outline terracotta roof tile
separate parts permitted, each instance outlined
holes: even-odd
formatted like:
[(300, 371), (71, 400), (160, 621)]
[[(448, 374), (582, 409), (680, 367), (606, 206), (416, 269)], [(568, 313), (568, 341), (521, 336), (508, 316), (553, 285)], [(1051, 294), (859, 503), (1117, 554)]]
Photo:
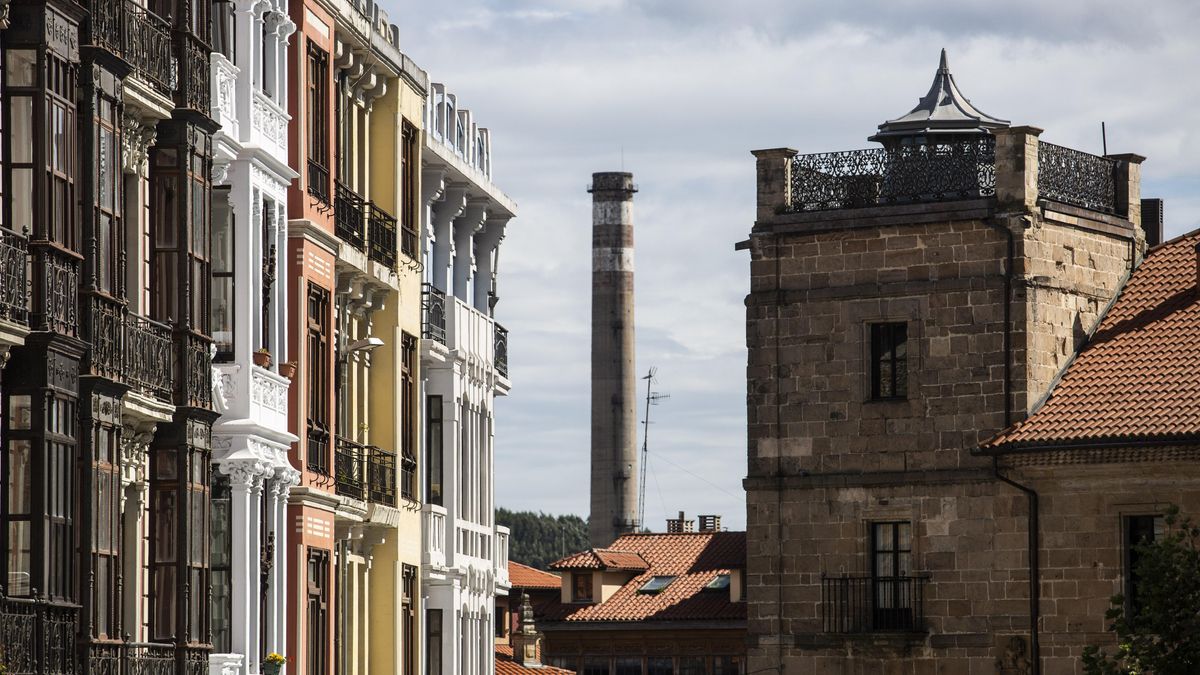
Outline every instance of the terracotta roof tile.
[(513, 661), (513, 649), (511, 645), (495, 644), (495, 668), (496, 675), (527, 675), (531, 674), (552, 675), (574, 675), (574, 671), (544, 665), (540, 668), (527, 668)]
[(602, 569), (622, 571), (642, 571), (647, 569), (647, 563), (637, 552), (615, 549), (617, 540), (612, 548), (602, 549), (594, 548), (564, 557), (549, 566), (553, 569), (571, 570), (576, 569)]
[[(744, 532), (703, 532), (698, 533), (647, 534), (625, 534), (612, 544), (609, 551), (618, 550), (636, 554), (646, 562), (646, 568), (640, 571), (634, 570), (631, 578), (606, 601), (595, 604), (553, 603), (545, 608), (545, 621), (617, 621), (746, 619), (745, 602), (731, 602), (729, 590), (704, 590), (719, 574), (730, 574), (732, 570), (746, 568), (746, 540)], [(657, 594), (642, 594), (637, 591), (653, 576), (675, 576), (675, 580)], [(562, 569), (598, 569), (579, 566)], [(571, 560), (583, 554), (576, 554), (559, 562)]]
[(1200, 236), (1200, 230), (1170, 241), (1150, 250), (1088, 341), (1070, 364), (1044, 404), (1029, 417), (982, 444), (985, 450), (1000, 451), (1051, 445), (1086, 446), (1093, 443), (1168, 440), (1200, 434), (1200, 292), (1197, 288), (1197, 252)]
[(511, 587), (515, 589), (561, 589), (561, 579), (559, 575), (543, 571), (517, 562), (509, 561), (508, 566), (508, 571)]

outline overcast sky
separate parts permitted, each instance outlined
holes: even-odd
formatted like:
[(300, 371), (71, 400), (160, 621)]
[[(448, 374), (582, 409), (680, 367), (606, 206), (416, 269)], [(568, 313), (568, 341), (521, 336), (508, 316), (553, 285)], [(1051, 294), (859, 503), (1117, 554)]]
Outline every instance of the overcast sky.
[(929, 88), (942, 46), (963, 94), (988, 114), (1045, 129), (1043, 139), (1099, 154), (1101, 121), (1107, 122), (1109, 151), (1145, 154), (1142, 195), (1165, 197), (1168, 237), (1200, 227), (1200, 2), (1040, 1), (1003, 2), (724, 0), (453, 0), (381, 0), (400, 29), (403, 50), (437, 81), (444, 82), (493, 134), (495, 182), (520, 205), (502, 246), (497, 317), (510, 331), (511, 395), (497, 403), (496, 506), (588, 516), (590, 299), (590, 197), (585, 190), (593, 171), (629, 170), (641, 189), (635, 197), (637, 370), (658, 367), (659, 389), (672, 397), (653, 409), (645, 511), (647, 524), (658, 531), (669, 513), (719, 513), (730, 528), (744, 528), (745, 420), (744, 297), (748, 288), (748, 254), (732, 250), (751, 228), (754, 209), (753, 149), (786, 146), (804, 152), (859, 149), (881, 121), (906, 113)]

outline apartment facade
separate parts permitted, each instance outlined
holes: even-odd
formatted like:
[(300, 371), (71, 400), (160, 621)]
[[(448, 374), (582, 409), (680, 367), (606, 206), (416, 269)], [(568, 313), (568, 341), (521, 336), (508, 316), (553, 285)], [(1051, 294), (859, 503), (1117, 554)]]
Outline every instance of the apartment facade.
[(211, 57), (212, 118), (221, 126), (214, 138), (211, 244), (211, 317), (214, 342), (215, 410), (221, 414), (213, 429), (213, 473), (210, 554), (212, 565), (210, 594), (213, 650), (209, 670), (215, 675), (262, 673), (267, 654), (286, 652), (286, 616), (290, 613), (286, 565), (280, 559), (289, 550), (290, 536), (286, 510), (290, 490), (301, 478), (288, 459), (290, 447), (297, 439), (288, 426), (288, 398), (294, 371), (286, 342), (288, 298), (284, 281), (288, 187), (298, 174), (289, 167), (286, 102), (288, 95), (287, 48), (295, 26), (282, 2), (261, 3), (239, 11), (232, 1), (212, 4), (213, 50)]
[[(1092, 426), (1133, 414), (1133, 408), (1078, 412), (1039, 429), (1078, 364), (1122, 334), (1142, 327), (1113, 321), (1140, 276), (1144, 250), (1138, 155), (1098, 156), (1044, 142), (1035, 127), (1017, 127), (980, 111), (959, 92), (943, 54), (932, 87), (912, 112), (879, 125), (873, 149), (803, 155), (786, 148), (757, 151), (758, 217), (744, 248), (751, 253), (751, 292), (747, 299), (749, 455), (747, 476), (749, 671), (925, 672), (1074, 673), (1084, 644), (1106, 642), (1104, 610), (1130, 578), (1130, 551), (1168, 502), (1195, 504), (1191, 454), (1139, 451), (1137, 434), (1090, 433)], [(1110, 372), (1102, 389), (1123, 392), (1138, 378)], [(1135, 343), (1128, 358), (1145, 355)]]
[(0, 32), (3, 127), (3, 315), (7, 364), (3, 373), (3, 565), (0, 605), (4, 664), (9, 673), (112, 672), (120, 668), (198, 675), (208, 672), (212, 640), (207, 594), (211, 573), (209, 552), (213, 407), (211, 357), (209, 229), (214, 122), (210, 106), (208, 2), (5, 2)]
[(351, 2), (299, 2), (289, 8), (298, 29), (290, 54), (294, 85), (288, 97), (290, 159), (301, 175), (289, 190), (289, 352), (295, 356), (299, 384), (291, 398), (292, 430), (300, 439), (291, 461), (302, 468), (301, 485), (293, 490), (288, 515), (301, 535), (289, 553), (290, 589), (305, 605), (291, 615), (289, 646), (293, 667), (312, 674), (385, 672), (416, 673), (420, 663), (420, 509), (416, 467), (419, 432), (418, 348), (421, 332), (421, 251), (419, 246), (420, 140), (427, 87), (426, 74), (398, 49), (398, 30), (378, 6)]
[(424, 113), (421, 234), (425, 257), (423, 335), (420, 345), (420, 374), (424, 423), (424, 479), (422, 579), (426, 605), (424, 617), (425, 673), (494, 673), (495, 596), (507, 594), (507, 529), (494, 523), (494, 399), (508, 393), (507, 331), (494, 319), (498, 296), (497, 264), (505, 227), (516, 214), (516, 205), (493, 183), (491, 135), (444, 85), (432, 82)]

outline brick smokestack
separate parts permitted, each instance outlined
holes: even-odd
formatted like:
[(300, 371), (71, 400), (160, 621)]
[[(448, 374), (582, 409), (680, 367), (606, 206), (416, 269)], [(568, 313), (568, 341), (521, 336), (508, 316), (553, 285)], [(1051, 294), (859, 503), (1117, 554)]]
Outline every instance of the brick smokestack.
[(593, 197), (593, 241), (592, 330), (591, 497), (589, 521), (589, 540), (593, 547), (607, 547), (621, 534), (637, 530), (638, 506), (634, 318), (634, 280), (632, 200), (636, 190), (630, 173), (620, 172), (595, 172), (590, 190)]

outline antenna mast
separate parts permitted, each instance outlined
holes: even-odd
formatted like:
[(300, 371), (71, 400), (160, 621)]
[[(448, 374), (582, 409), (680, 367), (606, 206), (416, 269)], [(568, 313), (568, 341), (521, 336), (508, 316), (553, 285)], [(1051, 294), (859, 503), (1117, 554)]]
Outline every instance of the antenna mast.
[(641, 458), (638, 504), (638, 526), (645, 529), (644, 511), (648, 445), (648, 427), (650, 423), (649, 417), (651, 405), (656, 405), (662, 400), (670, 398), (668, 393), (651, 392), (651, 386), (657, 382), (656, 376), (657, 368), (652, 366), (642, 379), (647, 381), (646, 390), (643, 439)]

